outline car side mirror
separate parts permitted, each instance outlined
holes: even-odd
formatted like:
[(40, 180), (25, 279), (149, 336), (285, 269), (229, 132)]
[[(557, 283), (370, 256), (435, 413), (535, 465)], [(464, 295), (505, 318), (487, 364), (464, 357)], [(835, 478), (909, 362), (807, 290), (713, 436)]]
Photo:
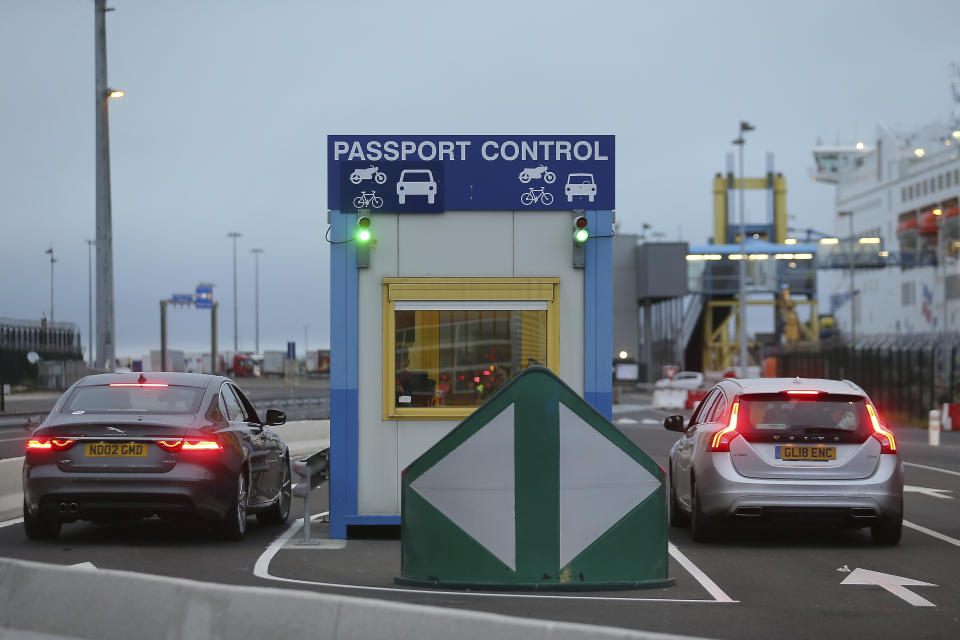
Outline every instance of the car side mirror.
[(285, 424), (286, 420), (286, 416), (284, 412), (276, 409), (268, 409), (266, 413), (266, 425), (271, 426), (277, 426)]
[(682, 415), (673, 415), (668, 417), (664, 421), (664, 425), (665, 429), (670, 431), (681, 432), (685, 431), (684, 418)]

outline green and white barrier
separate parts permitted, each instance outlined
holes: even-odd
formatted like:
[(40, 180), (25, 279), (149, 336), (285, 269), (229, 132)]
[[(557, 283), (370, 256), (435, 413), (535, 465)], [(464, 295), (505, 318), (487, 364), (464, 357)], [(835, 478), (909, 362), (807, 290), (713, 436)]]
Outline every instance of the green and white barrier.
[(656, 587), (674, 584), (669, 576), (664, 471), (597, 411), (545, 367), (529, 367), (406, 469), (402, 481), (402, 567), (397, 583), (472, 588), (579, 590)]

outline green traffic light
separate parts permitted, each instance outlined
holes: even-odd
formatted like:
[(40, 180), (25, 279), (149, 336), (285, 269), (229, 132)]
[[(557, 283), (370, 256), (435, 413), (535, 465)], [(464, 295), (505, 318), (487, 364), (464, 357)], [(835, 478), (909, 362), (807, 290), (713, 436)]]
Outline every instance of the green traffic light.
[(585, 243), (589, 236), (589, 232), (585, 229), (577, 229), (574, 235), (574, 238), (577, 243)]
[(366, 242), (370, 240), (371, 236), (371, 232), (367, 229), (363, 229), (357, 232), (357, 240), (361, 242)]

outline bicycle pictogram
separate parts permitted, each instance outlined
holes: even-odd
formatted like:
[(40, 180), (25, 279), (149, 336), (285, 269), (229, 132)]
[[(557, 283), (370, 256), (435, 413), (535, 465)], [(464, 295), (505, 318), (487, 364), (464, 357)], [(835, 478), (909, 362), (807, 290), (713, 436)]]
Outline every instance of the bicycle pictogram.
[(370, 206), (378, 209), (383, 206), (383, 200), (380, 196), (376, 196), (375, 190), (370, 192), (363, 192), (353, 200), (354, 207), (358, 209), (368, 208)]
[(521, 194), (521, 203), (526, 206), (529, 206), (538, 202), (545, 206), (549, 206), (553, 203), (554, 199), (553, 195), (549, 192), (545, 192), (545, 187), (541, 187), (537, 189), (530, 187), (528, 192)]

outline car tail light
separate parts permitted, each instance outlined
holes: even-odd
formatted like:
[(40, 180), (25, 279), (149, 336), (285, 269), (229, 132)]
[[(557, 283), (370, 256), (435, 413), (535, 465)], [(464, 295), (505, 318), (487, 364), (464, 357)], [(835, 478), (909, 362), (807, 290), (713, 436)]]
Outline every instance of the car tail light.
[(823, 392), (816, 390), (797, 390), (795, 389), (786, 391), (786, 395), (797, 396), (818, 396)]
[(76, 440), (65, 438), (59, 438), (38, 437), (28, 439), (26, 446), (27, 452), (58, 451), (62, 451), (68, 449), (75, 444)]
[(883, 428), (880, 424), (877, 413), (873, 405), (868, 402), (866, 405), (870, 418), (873, 429), (871, 435), (881, 443), (881, 454), (892, 454), (896, 453), (897, 449), (895, 438), (892, 432)]
[(185, 452), (192, 451), (222, 451), (222, 445), (215, 439), (208, 439), (191, 437), (178, 439), (156, 439), (156, 444), (162, 449), (169, 452), (176, 452), (181, 451)]
[(732, 406), (729, 424), (725, 427), (717, 432), (713, 435), (709, 449), (710, 452), (728, 452), (730, 443), (734, 439), (740, 435), (737, 431), (738, 420), (739, 416), (739, 401), (735, 401)]
[(185, 451), (222, 451), (222, 446), (216, 439), (208, 439), (188, 438), (183, 441), (182, 450)]

